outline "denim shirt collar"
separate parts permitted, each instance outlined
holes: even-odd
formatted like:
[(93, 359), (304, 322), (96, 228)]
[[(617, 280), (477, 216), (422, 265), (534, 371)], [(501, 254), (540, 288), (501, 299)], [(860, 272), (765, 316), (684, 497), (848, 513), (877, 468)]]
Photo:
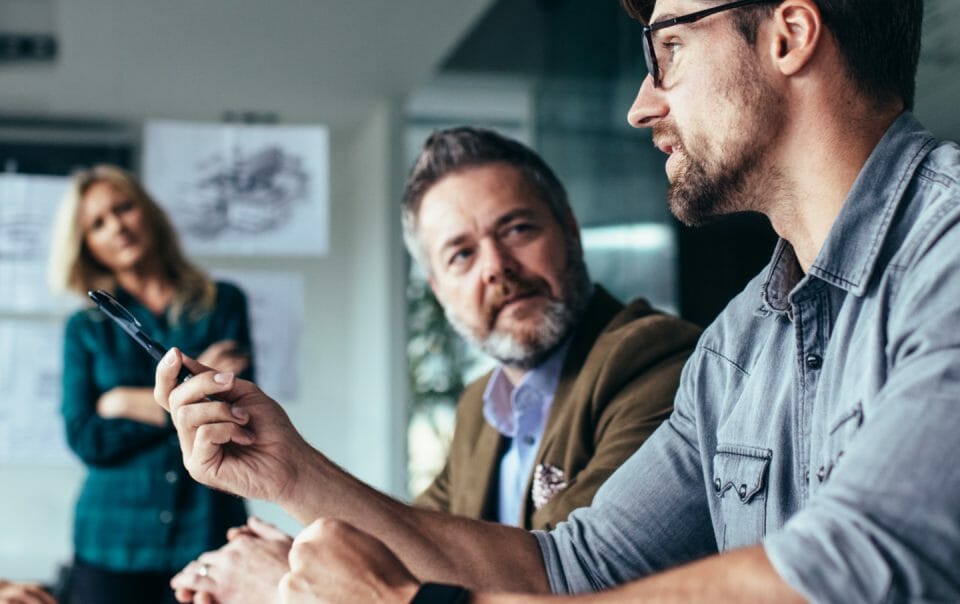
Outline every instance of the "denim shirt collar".
[[(900, 202), (920, 163), (936, 144), (936, 139), (908, 112), (904, 112), (891, 125), (871, 154), (854, 183), (819, 253), (810, 268), (808, 277), (815, 277), (857, 296), (864, 295)], [(770, 311), (785, 312), (790, 309), (790, 295), (805, 278), (792, 247), (786, 240), (780, 239), (774, 251), (763, 286), (763, 303)]]
[(501, 365), (496, 368), (490, 378), (483, 393), (483, 414), (486, 421), (503, 435), (509, 437), (515, 436), (516, 428), (515, 416), (522, 410), (517, 409), (514, 398), (520, 389), (531, 389), (539, 395), (537, 399), (544, 403), (551, 402), (557, 387), (566, 355), (573, 337), (569, 336), (539, 365), (528, 372), (518, 385), (514, 386), (507, 377)]

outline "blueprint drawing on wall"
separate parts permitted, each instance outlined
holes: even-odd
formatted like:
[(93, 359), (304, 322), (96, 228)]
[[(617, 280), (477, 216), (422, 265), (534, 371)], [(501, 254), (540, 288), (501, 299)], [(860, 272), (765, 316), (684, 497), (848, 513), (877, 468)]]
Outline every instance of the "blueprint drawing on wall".
[(78, 305), (72, 300), (54, 300), (47, 287), (46, 276), (52, 225), (57, 206), (68, 187), (69, 179), (61, 177), (9, 174), (0, 174), (0, 293), (0, 312), (31, 313), (53, 313), (64, 312)]
[(170, 121), (148, 121), (144, 134), (143, 176), (147, 188), (168, 211), (188, 252), (202, 255), (323, 255), (328, 246), (329, 164), (329, 137), (326, 128), (321, 126), (222, 124)]
[(58, 322), (23, 320), (0, 320), (0, 381), (4, 394), (0, 399), (0, 464), (15, 462), (58, 465), (72, 462), (73, 456), (66, 445), (62, 420), (60, 414), (62, 359), (62, 327)]

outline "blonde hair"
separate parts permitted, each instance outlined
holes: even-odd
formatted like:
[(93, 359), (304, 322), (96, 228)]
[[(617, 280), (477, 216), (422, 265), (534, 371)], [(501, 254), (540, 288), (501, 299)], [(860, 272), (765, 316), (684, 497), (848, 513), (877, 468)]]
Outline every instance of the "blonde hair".
[(211, 309), (215, 301), (216, 289), (210, 278), (201, 270), (187, 260), (181, 249), (175, 230), (164, 212), (132, 175), (119, 167), (100, 165), (75, 173), (70, 187), (62, 199), (55, 218), (48, 272), (49, 285), (55, 293), (70, 292), (86, 297), (87, 290), (100, 289), (115, 292), (118, 285), (115, 275), (92, 256), (85, 243), (84, 230), (80, 222), (80, 209), (83, 198), (96, 183), (108, 183), (142, 208), (153, 235), (154, 247), (153, 253), (158, 256), (164, 275), (173, 285), (175, 292), (171, 308), (171, 318), (175, 321), (187, 310), (191, 316), (201, 315)]

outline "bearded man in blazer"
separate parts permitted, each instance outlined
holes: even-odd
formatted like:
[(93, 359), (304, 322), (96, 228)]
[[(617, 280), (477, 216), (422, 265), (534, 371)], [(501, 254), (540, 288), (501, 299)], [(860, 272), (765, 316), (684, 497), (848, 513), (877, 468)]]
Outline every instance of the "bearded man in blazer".
[(587, 506), (604, 480), (637, 449), (670, 413), (682, 366), (693, 348), (700, 331), (691, 324), (654, 310), (644, 299), (624, 305), (589, 280), (576, 222), (563, 187), (546, 163), (528, 147), (487, 130), (457, 128), (434, 133), (426, 142), (408, 180), (403, 207), (404, 238), (411, 255), (421, 264), (452, 325), (460, 334), (500, 363), (492, 372), (468, 386), (458, 402), (455, 432), (445, 467), (430, 487), (416, 499), (416, 505), (532, 529), (550, 529), (578, 507)]
[[(578, 507), (589, 505), (597, 489), (669, 415), (683, 365), (700, 333), (694, 325), (654, 310), (642, 299), (625, 306), (588, 278), (577, 225), (562, 185), (544, 161), (526, 146), (487, 130), (462, 127), (436, 132), (428, 138), (408, 180), (402, 208), (405, 245), (426, 272), (431, 286), (455, 330), (500, 363), (492, 373), (467, 386), (458, 404), (455, 432), (445, 469), (416, 501), (418, 506), (535, 529), (550, 529)], [(274, 601), (278, 581), (286, 570), (291, 538), (255, 517), (245, 526), (230, 530), (228, 544), (193, 561), (171, 581), (179, 601), (190, 602), (203, 591), (221, 603)]]

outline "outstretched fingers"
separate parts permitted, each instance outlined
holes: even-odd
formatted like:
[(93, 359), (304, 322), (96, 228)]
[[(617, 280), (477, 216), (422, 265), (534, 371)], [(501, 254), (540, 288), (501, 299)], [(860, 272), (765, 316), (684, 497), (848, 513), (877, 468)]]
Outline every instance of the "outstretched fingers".
[[(183, 354), (175, 347), (168, 350), (157, 366), (155, 377), (154, 397), (157, 403), (167, 410), (172, 412), (172, 408), (175, 401), (172, 398), (174, 391), (179, 391), (179, 376), (181, 368), (185, 368), (196, 377), (212, 371), (212, 369), (199, 363)], [(226, 388), (220, 388), (215, 392), (222, 392)], [(188, 392), (195, 392), (195, 387)], [(205, 398), (205, 394), (199, 398)], [(187, 381), (192, 382), (193, 378)]]

